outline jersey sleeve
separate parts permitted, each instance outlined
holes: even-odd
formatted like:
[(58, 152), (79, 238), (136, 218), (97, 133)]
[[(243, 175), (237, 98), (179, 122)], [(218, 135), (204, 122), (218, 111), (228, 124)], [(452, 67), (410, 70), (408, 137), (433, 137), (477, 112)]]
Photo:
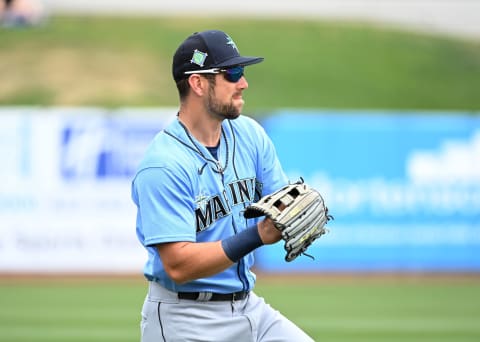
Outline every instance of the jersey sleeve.
[(266, 195), (275, 191), (286, 185), (288, 183), (288, 179), (282, 167), (274, 145), (272, 141), (263, 128), (264, 127), (259, 127), (259, 137), (261, 140), (259, 146), (259, 152), (257, 156), (258, 160), (257, 167), (257, 179), (261, 184), (262, 190), (261, 188), (262, 195)]
[(183, 179), (165, 167), (150, 167), (140, 171), (135, 178), (132, 184), (132, 198), (137, 206), (137, 232), (144, 246), (152, 246), (160, 243), (180, 241), (188, 241), (192, 242), (196, 239), (194, 211), (191, 196), (187, 190), (191, 188), (187, 179)]

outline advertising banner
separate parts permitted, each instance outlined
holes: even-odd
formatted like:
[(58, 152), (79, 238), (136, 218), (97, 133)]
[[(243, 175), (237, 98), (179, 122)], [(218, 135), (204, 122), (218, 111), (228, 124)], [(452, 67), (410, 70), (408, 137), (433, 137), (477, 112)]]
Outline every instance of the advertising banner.
[(257, 252), (259, 269), (270, 271), (447, 271), (459, 272), (480, 271), (480, 117), (463, 113), (409, 113), (282, 111), (262, 122), (277, 148), (279, 156), (290, 179), (294, 180), (301, 176), (323, 194), (334, 220), (328, 224), (330, 232), (312, 245), (309, 252), (316, 260), (303, 256), (290, 263), (278, 262), (284, 254), (282, 245), (264, 247)]
[(113, 112), (95, 108), (89, 109), (56, 108), (50, 109), (20, 108), (5, 108), (0, 111), (0, 212), (0, 272), (140, 272), (147, 257), (135, 234), (135, 207), (130, 198), (130, 182), (136, 167), (148, 143), (175, 115), (175, 110), (134, 110), (124, 109)]
[[(301, 177), (321, 192), (335, 220), (327, 224), (330, 232), (314, 243), (308, 251), (315, 260), (303, 255), (289, 263), (283, 261), (284, 251), (281, 243), (260, 248), (256, 253), (258, 269), (265, 271), (311, 272), (320, 271), (411, 271), (480, 272), (480, 116), (463, 113), (357, 112), (297, 111), (284, 110), (265, 118), (261, 122), (272, 139), (289, 178), (294, 181)], [(97, 108), (7, 108), (0, 108), (0, 272), (131, 272), (140, 273), (146, 258), (146, 253), (137, 240), (135, 233), (135, 207), (130, 198), (131, 180), (138, 163), (152, 137), (175, 117), (176, 109), (163, 108), (109, 110)]]

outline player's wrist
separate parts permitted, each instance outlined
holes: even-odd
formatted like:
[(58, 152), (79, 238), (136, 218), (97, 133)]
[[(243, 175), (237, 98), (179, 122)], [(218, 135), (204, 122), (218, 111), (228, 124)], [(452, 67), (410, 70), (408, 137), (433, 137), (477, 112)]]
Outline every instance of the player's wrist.
[(227, 256), (231, 261), (236, 262), (260, 246), (264, 245), (259, 233), (257, 225), (256, 224), (246, 229), (239, 233), (222, 240), (222, 247), (224, 251)]

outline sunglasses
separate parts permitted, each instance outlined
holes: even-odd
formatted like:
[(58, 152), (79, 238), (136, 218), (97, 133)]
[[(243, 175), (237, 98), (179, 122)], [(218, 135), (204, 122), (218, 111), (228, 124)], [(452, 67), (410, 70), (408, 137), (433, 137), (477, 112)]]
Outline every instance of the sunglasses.
[(244, 67), (242, 66), (237, 66), (225, 69), (215, 68), (203, 70), (189, 71), (183, 73), (187, 75), (192, 74), (217, 74), (222, 73), (227, 81), (234, 83), (238, 82), (243, 75), (244, 77)]

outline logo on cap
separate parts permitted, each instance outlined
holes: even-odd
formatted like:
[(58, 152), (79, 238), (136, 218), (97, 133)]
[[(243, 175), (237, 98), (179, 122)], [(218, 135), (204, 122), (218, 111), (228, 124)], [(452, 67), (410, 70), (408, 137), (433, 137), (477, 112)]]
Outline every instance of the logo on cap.
[(197, 49), (195, 49), (191, 59), (190, 62), (199, 66), (202, 67), (204, 66), (204, 63), (208, 55), (207, 53), (202, 52)]
[(225, 44), (229, 45), (238, 52), (238, 49), (235, 43), (230, 36), (226, 35), (227, 41), (227, 43)]

